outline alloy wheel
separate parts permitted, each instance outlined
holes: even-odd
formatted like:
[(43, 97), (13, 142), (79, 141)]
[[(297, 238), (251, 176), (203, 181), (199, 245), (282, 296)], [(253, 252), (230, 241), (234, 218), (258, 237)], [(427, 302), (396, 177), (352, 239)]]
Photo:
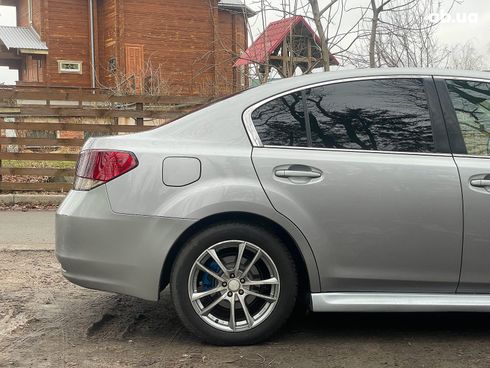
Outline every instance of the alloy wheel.
[(238, 240), (227, 240), (213, 245), (206, 249), (197, 259), (194, 263), (189, 274), (188, 287), (189, 298), (195, 311), (203, 321), (215, 328), (223, 331), (240, 332), (252, 329), (268, 318), (273, 311), (279, 298), (280, 286), (279, 274), (273, 261), (265, 251), (256, 245), (246, 241)]

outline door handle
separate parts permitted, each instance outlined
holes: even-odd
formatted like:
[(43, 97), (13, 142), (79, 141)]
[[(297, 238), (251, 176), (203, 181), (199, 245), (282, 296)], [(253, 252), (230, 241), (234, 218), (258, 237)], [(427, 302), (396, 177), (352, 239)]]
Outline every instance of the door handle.
[(470, 181), (470, 184), (475, 187), (485, 187), (490, 186), (490, 180), (488, 179), (474, 179)]
[(322, 174), (317, 172), (312, 171), (294, 170), (281, 169), (274, 172), (275, 176), (283, 178), (319, 178)]

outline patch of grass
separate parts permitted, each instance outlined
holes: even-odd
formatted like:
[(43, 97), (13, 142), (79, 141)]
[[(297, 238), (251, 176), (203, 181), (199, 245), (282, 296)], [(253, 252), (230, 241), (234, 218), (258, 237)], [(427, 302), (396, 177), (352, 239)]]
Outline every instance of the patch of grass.
[(45, 168), (68, 169), (74, 169), (77, 162), (71, 161), (52, 161), (30, 160), (2, 160), (2, 167), (15, 168)]

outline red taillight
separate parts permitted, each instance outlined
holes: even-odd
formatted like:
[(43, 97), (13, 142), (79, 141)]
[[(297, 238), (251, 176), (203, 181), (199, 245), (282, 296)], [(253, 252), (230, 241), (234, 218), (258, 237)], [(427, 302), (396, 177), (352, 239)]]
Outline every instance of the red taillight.
[(75, 190), (90, 190), (119, 176), (129, 171), (138, 165), (137, 160), (133, 153), (122, 151), (98, 150), (81, 151), (77, 166), (74, 187)]

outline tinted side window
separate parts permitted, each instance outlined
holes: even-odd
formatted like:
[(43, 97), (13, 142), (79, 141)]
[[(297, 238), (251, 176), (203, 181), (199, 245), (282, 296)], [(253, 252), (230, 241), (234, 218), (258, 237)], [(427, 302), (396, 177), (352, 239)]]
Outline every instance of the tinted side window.
[(308, 109), (314, 147), (411, 152), (434, 152), (434, 144), (428, 104), (422, 80), (414, 79), (381, 79), (339, 83), (313, 88), (307, 92)]
[(468, 154), (473, 155), (490, 155), (490, 83), (472, 81), (450, 80), (446, 81), (448, 88), (450, 97), (456, 113)]
[(257, 108), (252, 114), (252, 119), (261, 140), (264, 145), (290, 146), (307, 146), (306, 130), (305, 125), (304, 106), (300, 91), (272, 100)]

